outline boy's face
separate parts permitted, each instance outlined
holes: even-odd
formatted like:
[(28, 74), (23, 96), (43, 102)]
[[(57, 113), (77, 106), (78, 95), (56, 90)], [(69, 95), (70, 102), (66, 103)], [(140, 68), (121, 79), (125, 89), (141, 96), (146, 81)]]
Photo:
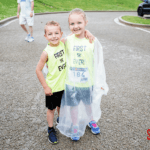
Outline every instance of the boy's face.
[(46, 28), (46, 32), (44, 36), (45, 36), (45, 38), (49, 41), (51, 46), (58, 46), (63, 33), (62, 31), (61, 33), (59, 26), (55, 26), (51, 25), (52, 26), (47, 26)]
[(86, 22), (81, 14), (72, 14), (71, 16), (70, 14), (69, 21), (69, 26), (71, 31), (76, 35), (82, 35), (83, 34), (84, 36), (85, 25), (86, 27), (87, 21)]

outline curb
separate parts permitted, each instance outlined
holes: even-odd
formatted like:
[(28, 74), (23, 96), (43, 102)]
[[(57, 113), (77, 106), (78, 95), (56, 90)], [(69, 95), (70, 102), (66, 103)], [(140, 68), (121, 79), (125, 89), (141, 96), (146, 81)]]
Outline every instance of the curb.
[(3, 20), (0, 21), (0, 26), (8, 22), (17, 18), (17, 16), (12, 16), (14, 17), (7, 18)]
[(122, 19), (123, 16), (121, 16), (118, 18), (121, 23), (131, 26), (138, 27), (150, 28), (150, 25), (137, 24), (135, 23), (128, 22)]
[[(8, 22), (17, 18), (17, 16), (12, 16), (14, 17), (10, 17), (0, 21), (0, 26), (3, 25)], [(58, 12), (52, 12), (38, 13), (33, 14), (35, 15), (39, 15), (52, 14), (64, 13), (68, 13), (71, 11), (62, 11)], [(137, 12), (135, 11), (87, 11), (89, 10), (85, 11), (86, 12)]]

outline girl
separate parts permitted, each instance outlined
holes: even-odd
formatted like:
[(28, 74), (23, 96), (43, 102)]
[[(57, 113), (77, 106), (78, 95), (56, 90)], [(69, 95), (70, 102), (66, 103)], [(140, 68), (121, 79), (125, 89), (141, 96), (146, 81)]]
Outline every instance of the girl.
[(68, 20), (70, 29), (74, 35), (68, 36), (65, 42), (66, 50), (66, 56), (67, 66), (66, 71), (65, 92), (62, 98), (61, 103), (60, 116), (59, 123), (57, 127), (60, 131), (60, 132), (68, 137), (71, 137), (71, 139), (76, 141), (80, 139), (80, 138), (84, 133), (87, 125), (90, 127), (93, 134), (97, 134), (100, 133), (100, 129), (97, 125), (96, 122), (100, 119), (101, 113), (100, 107), (101, 97), (104, 93), (106, 95), (108, 91), (108, 87), (106, 81), (105, 70), (104, 68), (102, 47), (96, 37), (92, 45), (85, 37), (85, 27), (88, 21), (87, 22), (86, 16), (83, 10), (76, 8), (70, 12)]

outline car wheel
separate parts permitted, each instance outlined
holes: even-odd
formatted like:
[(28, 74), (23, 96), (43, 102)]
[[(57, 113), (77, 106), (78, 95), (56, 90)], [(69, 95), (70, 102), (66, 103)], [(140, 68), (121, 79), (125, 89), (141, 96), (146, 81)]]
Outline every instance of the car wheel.
[(143, 16), (143, 13), (142, 8), (139, 8), (138, 10), (138, 14), (139, 16)]

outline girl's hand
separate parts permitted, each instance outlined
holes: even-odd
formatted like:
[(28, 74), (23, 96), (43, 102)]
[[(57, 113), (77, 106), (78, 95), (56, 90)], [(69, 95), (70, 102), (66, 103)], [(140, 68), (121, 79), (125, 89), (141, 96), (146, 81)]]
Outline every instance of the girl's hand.
[(85, 30), (85, 38), (89, 39), (89, 42), (92, 43), (94, 41), (95, 37), (87, 30)]
[(102, 87), (100, 88), (103, 90), (104, 90)]
[(46, 96), (50, 96), (53, 95), (51, 88), (50, 88), (47, 86), (44, 90)]

